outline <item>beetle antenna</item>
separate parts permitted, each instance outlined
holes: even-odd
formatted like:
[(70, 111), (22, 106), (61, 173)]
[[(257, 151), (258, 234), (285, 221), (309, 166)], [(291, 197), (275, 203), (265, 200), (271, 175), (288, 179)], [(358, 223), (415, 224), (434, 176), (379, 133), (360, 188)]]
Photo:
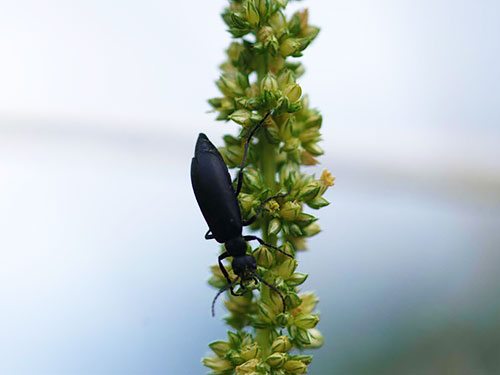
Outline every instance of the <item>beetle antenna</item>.
[(236, 196), (238, 196), (241, 190), (243, 181), (243, 170), (245, 166), (248, 153), (249, 146), (252, 138), (255, 133), (261, 126), (270, 115), (271, 115), (272, 111), (268, 111), (270, 112), (267, 112), (263, 119), (251, 130), (245, 142), (243, 156), (238, 173), (237, 182), (237, 187), (235, 192)]
[(283, 295), (276, 286), (273, 285), (265, 281), (262, 277), (257, 274), (256, 273), (256, 278), (261, 282), (277, 293), (280, 297), (282, 301), (283, 307), (283, 313), (285, 313), (286, 309), (286, 305), (284, 296)]
[(240, 166), (240, 170), (242, 170), (245, 166), (250, 142), (255, 133), (262, 125), (271, 114), (272, 111), (268, 111), (270, 112), (267, 112), (263, 119), (253, 128), (249, 134), (245, 143), (243, 156), (241, 165)]
[(245, 235), (243, 237), (245, 241), (251, 241), (255, 240), (259, 242), (259, 244), (273, 249), (293, 259), (294, 257), (281, 249), (273, 245), (266, 242), (260, 238), (256, 236), (252, 235)]
[(236, 280), (226, 285), (219, 290), (213, 300), (212, 303), (211, 307), (212, 317), (215, 317), (215, 305), (216, 301), (220, 295), (226, 291), (231, 288), (236, 284), (237, 280), (236, 278)]
[(277, 251), (290, 258), (294, 259), (294, 257), (283, 250), (273, 245), (267, 243), (263, 243), (265, 244), (263, 245), (271, 248)]

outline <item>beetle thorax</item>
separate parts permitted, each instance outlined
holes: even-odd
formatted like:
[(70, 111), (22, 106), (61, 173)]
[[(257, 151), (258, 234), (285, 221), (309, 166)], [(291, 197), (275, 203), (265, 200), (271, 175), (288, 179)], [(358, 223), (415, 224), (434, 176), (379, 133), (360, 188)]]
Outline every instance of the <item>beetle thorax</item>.
[(247, 244), (245, 240), (241, 236), (233, 239), (231, 239), (225, 243), (225, 247), (227, 251), (230, 255), (234, 257), (238, 256), (242, 256), (246, 254)]

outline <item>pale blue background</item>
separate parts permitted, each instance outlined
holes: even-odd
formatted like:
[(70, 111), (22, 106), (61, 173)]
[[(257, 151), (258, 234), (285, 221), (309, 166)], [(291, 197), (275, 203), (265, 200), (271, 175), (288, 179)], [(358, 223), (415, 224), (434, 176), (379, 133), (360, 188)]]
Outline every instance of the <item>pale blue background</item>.
[[(216, 258), (217, 244), (203, 240), (205, 226), (192, 195), (188, 173), (195, 137), (201, 130), (220, 143), (220, 134), (237, 130), (233, 124), (214, 123), (205, 100), (216, 94), (214, 83), (229, 37), (218, 15), (225, 1), (181, 2), (158, 1), (0, 1), (0, 374), (189, 374), (206, 372), (199, 363), (208, 342), (225, 336), (223, 323), (210, 317), (209, 306), (215, 292), (206, 285), (208, 267)], [(357, 373), (353, 366), (377, 356), (399, 360), (400, 339), (425, 336), (448, 324), (487, 327), (485, 337), (497, 343), (500, 330), (491, 329), (499, 312), (498, 265), (500, 258), (500, 40), (500, 4), (496, 1), (305, 1), (292, 6), (309, 6), (311, 22), (322, 26), (322, 33), (303, 58), (309, 73), (300, 82), (324, 116), (324, 163), (339, 179), (327, 197), (334, 203), (319, 213), (324, 231), (310, 242), (311, 251), (300, 255), (300, 270), (312, 274), (304, 287), (318, 291), (326, 346), (317, 352), (312, 373)], [(488, 373), (492, 368), (461, 347), (440, 357), (446, 362), (450, 358), (462, 373)]]

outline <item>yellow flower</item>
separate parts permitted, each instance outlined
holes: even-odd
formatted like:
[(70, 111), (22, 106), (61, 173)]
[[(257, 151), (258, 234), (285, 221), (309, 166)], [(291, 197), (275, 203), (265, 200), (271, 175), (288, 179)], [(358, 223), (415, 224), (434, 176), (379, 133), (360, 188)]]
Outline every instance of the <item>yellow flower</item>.
[(335, 178), (328, 170), (324, 169), (321, 175), (320, 180), (325, 186), (329, 187), (333, 186), (335, 181)]

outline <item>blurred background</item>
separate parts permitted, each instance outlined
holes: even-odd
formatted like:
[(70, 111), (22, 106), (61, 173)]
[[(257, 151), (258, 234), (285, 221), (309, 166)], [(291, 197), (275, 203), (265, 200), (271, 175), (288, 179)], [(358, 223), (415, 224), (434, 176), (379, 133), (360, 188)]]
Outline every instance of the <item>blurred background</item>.
[[(206, 226), (195, 202), (189, 180), (189, 167), (197, 132), (205, 132), (217, 145), (225, 132), (236, 133), (236, 125), (215, 122), (205, 100), (217, 94), (214, 84), (230, 38), (219, 16), (225, 0), (199, 2), (80, 0), (0, 0), (0, 374), (194, 374), (207, 372), (200, 363), (209, 342), (225, 337), (221, 304), (214, 320), (209, 311), (214, 291), (205, 284), (219, 248), (203, 239)], [(325, 346), (316, 352), (312, 374), (500, 374), (500, 2), (491, 0), (383, 0), (317, 1), (294, 2), (289, 8), (310, 7), (310, 21), (323, 29), (303, 58), (308, 73), (299, 82), (324, 117), (322, 166), (337, 175), (336, 186), (327, 193), (333, 204), (319, 212), (323, 232), (310, 241), (310, 251), (300, 254), (300, 271), (311, 273), (305, 287), (319, 293)]]

